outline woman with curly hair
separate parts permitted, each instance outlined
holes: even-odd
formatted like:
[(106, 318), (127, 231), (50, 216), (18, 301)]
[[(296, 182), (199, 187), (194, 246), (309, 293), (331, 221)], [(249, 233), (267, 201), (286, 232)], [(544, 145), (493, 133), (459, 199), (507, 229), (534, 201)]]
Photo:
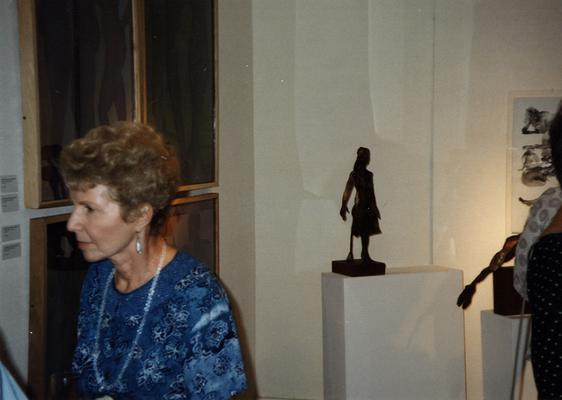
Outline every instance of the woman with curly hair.
[(179, 178), (179, 164), (173, 150), (166, 144), (161, 135), (148, 126), (138, 123), (120, 122), (112, 125), (95, 128), (84, 137), (76, 140), (63, 150), (61, 157), (61, 169), (74, 206), (66, 228), (76, 235), (79, 247), (87, 261), (92, 263), (83, 284), (78, 325), (78, 337), (72, 366), (78, 392), (87, 398), (110, 397), (116, 399), (227, 399), (246, 388), (246, 379), (236, 327), (226, 293), (214, 275), (202, 264), (187, 253), (180, 252), (166, 243), (163, 230), (170, 202), (174, 196)]

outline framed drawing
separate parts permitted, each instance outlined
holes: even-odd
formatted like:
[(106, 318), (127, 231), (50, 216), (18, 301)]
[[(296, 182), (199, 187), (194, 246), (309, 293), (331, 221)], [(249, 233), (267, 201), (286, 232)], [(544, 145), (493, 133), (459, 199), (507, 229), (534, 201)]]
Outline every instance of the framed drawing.
[(171, 212), (171, 216), (166, 231), (167, 240), (169, 244), (173, 245), (179, 250), (187, 252), (202, 262), (218, 275), (219, 271), (219, 264), (218, 259), (219, 255), (218, 214), (218, 195), (214, 193), (210, 193), (191, 197), (178, 198), (174, 200)]
[(25, 173), (25, 201), (27, 207), (34, 208), (57, 206), (67, 204), (67, 194), (58, 170), (58, 159), (62, 148), (68, 143), (98, 125), (126, 119), (141, 120), (141, 57), (138, 44), (141, 40), (141, 34), (135, 21), (140, 10), (140, 0), (91, 1), (71, 0), (20, 0), (19, 5), (20, 52), (22, 84)]
[(529, 211), (529, 205), (547, 189), (558, 185), (552, 165), (549, 143), (549, 126), (562, 98), (562, 90), (553, 90), (551, 91), (539, 91), (511, 92), (509, 96), (509, 143), (507, 191), (507, 231), (511, 233), (521, 233)]
[(73, 353), (76, 342), (76, 327), (79, 310), (80, 291), (89, 264), (84, 260), (76, 242), (75, 235), (66, 230), (66, 223), (70, 214), (61, 215), (34, 219), (30, 220), (30, 291), (28, 381), (31, 398), (67, 399), (72, 398), (70, 391), (70, 371)]
[(144, 0), (144, 29), (146, 41), (145, 58), (146, 114), (147, 122), (163, 132), (176, 149), (181, 162), (183, 181), (179, 189), (183, 191), (217, 186), (217, 106), (216, 81), (216, 0), (199, 0), (195, 1), (175, 0)]

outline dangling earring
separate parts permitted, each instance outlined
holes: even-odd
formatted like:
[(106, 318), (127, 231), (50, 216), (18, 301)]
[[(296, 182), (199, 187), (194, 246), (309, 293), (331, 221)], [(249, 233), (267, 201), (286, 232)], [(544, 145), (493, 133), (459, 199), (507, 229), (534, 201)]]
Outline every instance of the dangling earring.
[(137, 234), (137, 237), (135, 243), (135, 249), (137, 253), (137, 254), (141, 255), (143, 252), (142, 244), (139, 236)]

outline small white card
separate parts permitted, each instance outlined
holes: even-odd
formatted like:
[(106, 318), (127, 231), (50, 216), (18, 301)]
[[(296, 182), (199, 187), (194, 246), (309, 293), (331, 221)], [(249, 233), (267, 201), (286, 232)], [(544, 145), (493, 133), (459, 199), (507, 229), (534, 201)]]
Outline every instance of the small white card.
[(0, 176), (0, 193), (18, 193), (17, 176), (15, 175), (3, 175), (5, 176)]
[(3, 261), (7, 260), (21, 257), (21, 243), (18, 242), (18, 243), (2, 245), (2, 259)]
[(12, 225), (8, 226), (3, 226), (2, 228), (1, 239), (2, 242), (6, 242), (20, 240), (21, 238), (21, 234), (20, 225)]
[(1, 206), (2, 212), (6, 213), (7, 212), (14, 212), (19, 210), (18, 201), (19, 203), (18, 195), (16, 194), (13, 194), (9, 195), (2, 195), (0, 199), (1, 201)]

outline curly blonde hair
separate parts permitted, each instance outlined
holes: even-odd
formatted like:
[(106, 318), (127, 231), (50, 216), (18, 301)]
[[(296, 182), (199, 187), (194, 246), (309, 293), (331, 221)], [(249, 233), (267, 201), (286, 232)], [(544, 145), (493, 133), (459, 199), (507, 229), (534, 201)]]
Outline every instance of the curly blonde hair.
[(165, 221), (170, 202), (175, 195), (180, 173), (179, 163), (174, 150), (165, 141), (163, 137), (150, 126), (135, 122), (120, 121), (112, 124), (95, 128), (89, 131), (85, 137), (75, 140), (62, 151), (60, 162), (62, 175), (69, 190), (87, 190), (99, 184), (106, 185), (109, 189), (109, 196), (121, 205), (122, 217), (126, 221), (130, 219), (142, 204), (150, 204), (155, 212), (150, 224), (150, 234), (158, 234), (163, 226)]

